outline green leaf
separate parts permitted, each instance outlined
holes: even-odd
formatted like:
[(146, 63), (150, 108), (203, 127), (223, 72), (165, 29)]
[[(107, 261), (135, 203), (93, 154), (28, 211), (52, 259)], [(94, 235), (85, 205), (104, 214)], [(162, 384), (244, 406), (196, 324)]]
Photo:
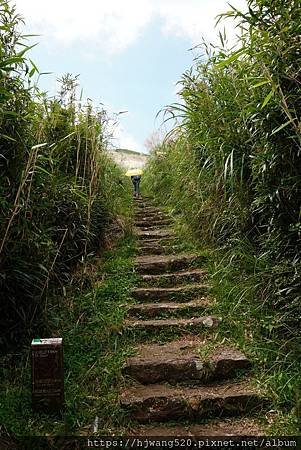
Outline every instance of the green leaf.
[(1, 137), (9, 140), (15, 142), (17, 142), (17, 140), (7, 135), (1, 133), (0, 135)]
[(277, 133), (288, 125), (293, 121), (290, 120), (280, 126), (276, 129), (272, 131), (272, 135), (276, 134)]
[(262, 110), (268, 103), (271, 99), (274, 94), (274, 91), (273, 88), (265, 98), (261, 107)]
[(33, 48), (36, 47), (37, 44), (33, 44), (32, 46), (27, 46), (20, 52), (15, 56), (22, 58), (24, 54)]
[(38, 74), (39, 72), (39, 70), (35, 63), (34, 63), (32, 59), (29, 58), (29, 60), (33, 68), (32, 71), (34, 69)]
[(44, 147), (48, 145), (47, 141), (46, 143), (38, 144), (31, 147), (32, 150), (39, 148)]
[(35, 168), (36, 170), (41, 172), (44, 173), (50, 177), (52, 176), (52, 174), (42, 167), (40, 166), (35, 166)]
[(244, 53), (245, 49), (245, 47), (242, 47), (242, 48), (232, 53), (228, 58), (223, 60), (216, 64), (217, 69), (218, 68), (222, 68), (230, 64), (235, 61)]
[(252, 88), (256, 88), (263, 85), (270, 83), (270, 81), (266, 80), (264, 81), (262, 81), (254, 85), (252, 85)]
[(72, 136), (76, 134), (75, 130), (74, 132), (72, 132), (69, 134), (65, 136), (61, 139), (57, 142), (62, 142)]

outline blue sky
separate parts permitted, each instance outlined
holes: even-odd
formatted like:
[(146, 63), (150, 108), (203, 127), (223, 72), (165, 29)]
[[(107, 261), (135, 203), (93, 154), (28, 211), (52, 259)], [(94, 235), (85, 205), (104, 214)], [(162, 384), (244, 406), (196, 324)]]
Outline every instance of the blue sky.
[[(42, 72), (52, 72), (52, 74), (43, 76), (40, 81), (41, 88), (53, 95), (57, 88), (56, 79), (65, 73), (80, 74), (80, 84), (85, 96), (91, 98), (96, 106), (101, 102), (110, 113), (128, 110), (128, 112), (120, 116), (120, 123), (115, 132), (115, 146), (146, 152), (144, 144), (146, 140), (161, 124), (161, 120), (155, 118), (158, 111), (163, 107), (177, 100), (175, 83), (181, 78), (181, 74), (191, 66), (194, 55), (189, 49), (200, 43), (202, 38), (211, 41), (215, 41), (218, 32), (214, 27), (216, 14), (229, 10), (226, 0), (109, 0), (89, 0), (78, 2), (74, 0), (15, 0), (18, 10), (25, 19), (27, 32), (40, 34), (34, 40), (40, 44), (31, 51), (31, 56)], [(225, 25), (231, 42), (235, 33), (233, 23), (228, 20)], [(235, 0), (230, 3), (241, 8), (245, 5), (244, 0)]]

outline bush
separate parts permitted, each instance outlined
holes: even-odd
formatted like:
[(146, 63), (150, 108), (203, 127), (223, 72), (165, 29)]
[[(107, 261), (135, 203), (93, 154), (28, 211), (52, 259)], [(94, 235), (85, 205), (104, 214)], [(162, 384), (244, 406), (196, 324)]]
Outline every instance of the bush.
[(226, 15), (235, 17), (242, 27), (242, 35), (235, 50), (227, 51), (221, 35), (222, 47), (214, 50), (205, 45), (206, 57), (199, 57), (195, 65), (182, 76), (181, 102), (166, 109), (164, 114), (172, 118), (176, 116), (180, 123), (154, 151), (145, 178), (145, 186), (153, 186), (155, 195), (183, 216), (202, 242), (210, 242), (226, 249), (229, 260), (234, 264), (237, 259), (237, 249), (243, 243), (253, 255), (254, 265), (247, 270), (256, 271), (262, 268), (259, 290), (272, 309), (279, 309), (282, 319), (279, 323), (279, 332), (295, 332), (299, 315), (300, 265), (300, 200), (301, 196), (300, 97), (300, 70), (301, 56), (299, 43), (301, 11), (299, 1), (294, 0), (288, 4), (280, 1), (249, 0), (246, 15), (234, 9)]
[(69, 279), (71, 270), (88, 255), (95, 252), (101, 247), (107, 228), (118, 214), (125, 214), (130, 201), (130, 192), (126, 184), (121, 190), (122, 173), (107, 156), (106, 149), (108, 136), (107, 127), (108, 119), (105, 111), (94, 111), (92, 105), (78, 106), (76, 99), (77, 78), (68, 74), (62, 77), (60, 95), (55, 99), (49, 99), (31, 86), (31, 79), (38, 71), (35, 65), (26, 58), (27, 47), (19, 30), (22, 20), (8, 1), (0, 1), (0, 17), (2, 29), (0, 37), (1, 50), (0, 141), (0, 234), (1, 238), (0, 249), (1, 258), (0, 273), (0, 326), (2, 331), (0, 341), (4, 348), (19, 341), (21, 336), (30, 336), (38, 332), (37, 324), (41, 324), (40, 332), (44, 328), (47, 314), (47, 294), (49, 286), (58, 288)]

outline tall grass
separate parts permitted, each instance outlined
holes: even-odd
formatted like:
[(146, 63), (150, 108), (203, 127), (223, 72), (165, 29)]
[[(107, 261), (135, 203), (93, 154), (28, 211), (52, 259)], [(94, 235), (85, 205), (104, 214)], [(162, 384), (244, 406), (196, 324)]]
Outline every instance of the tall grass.
[(45, 326), (41, 320), (47, 316), (46, 298), (49, 286), (56, 286), (58, 295), (62, 295), (64, 284), (68, 281), (72, 268), (102, 246), (107, 229), (118, 214), (126, 214), (130, 196), (126, 185), (122, 180), (122, 173), (107, 156), (106, 151), (108, 136), (107, 126), (108, 118), (105, 110), (95, 111), (92, 104), (81, 105), (77, 98), (77, 78), (67, 74), (60, 81), (61, 88), (57, 98), (49, 99), (35, 87), (33, 80), (38, 73), (37, 67), (26, 55), (29, 48), (20, 30), (23, 21), (9, 1), (0, 0), (0, 19), (1, 23), (0, 48), (0, 199), (1, 210), (0, 221), (0, 327), (1, 331), (0, 344), (5, 347), (19, 341), (24, 334), (31, 336), (36, 330), (37, 321)]
[(180, 102), (164, 109), (164, 120), (177, 118), (177, 124), (161, 144), (154, 149), (144, 181), (144, 188), (151, 191), (157, 199), (170, 206), (200, 241), (216, 248), (221, 262), (216, 269), (216, 277), (227, 276), (234, 271), (242, 293), (240, 301), (244, 303), (244, 284), (256, 286), (252, 307), (248, 311), (249, 299), (245, 304), (245, 312), (266, 318), (268, 325), (262, 333), (270, 340), (281, 338), (288, 353), (296, 351), (300, 310), (300, 210), (301, 188), (300, 104), (301, 84), (300, 74), (301, 60), (300, 46), (301, 14), (300, 2), (296, 0), (290, 2), (249, 0), (247, 13), (243, 13), (233, 8), (226, 16), (233, 16), (241, 26), (242, 35), (235, 49), (227, 50), (222, 35), (220, 48), (203, 45), (203, 53), (181, 79)]

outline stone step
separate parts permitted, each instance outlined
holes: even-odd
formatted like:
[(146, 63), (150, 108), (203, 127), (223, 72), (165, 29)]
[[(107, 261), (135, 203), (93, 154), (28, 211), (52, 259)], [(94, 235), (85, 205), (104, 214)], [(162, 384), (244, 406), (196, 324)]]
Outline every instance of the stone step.
[(135, 197), (135, 203), (153, 202), (154, 201), (152, 197), (143, 197), (145, 196), (141, 197), (141, 196), (139, 197)]
[(163, 345), (157, 344), (147, 344), (138, 346), (136, 356), (128, 358), (123, 373), (143, 384), (150, 384), (154, 383), (167, 382), (172, 384), (180, 382), (190, 382), (194, 384), (202, 384), (224, 379), (234, 376), (238, 370), (247, 369), (251, 366), (250, 361), (237, 349), (223, 346), (212, 350), (205, 358), (200, 357), (199, 352), (204, 346), (204, 342), (199, 338), (195, 337), (194, 339), (190, 338), (181, 339), (167, 343)]
[(140, 241), (137, 242), (138, 247), (144, 246), (142, 247), (148, 247), (152, 248), (155, 245), (160, 245), (166, 243), (172, 243), (173, 239), (171, 238), (153, 238), (155, 239), (151, 239)]
[(135, 212), (135, 220), (160, 220), (169, 219), (170, 217), (165, 213), (160, 211), (153, 213), (146, 213), (142, 211), (144, 210), (140, 210)]
[(153, 204), (153, 199), (149, 197), (145, 198), (147, 197), (137, 197), (136, 196), (134, 204), (135, 203), (136, 204), (145, 203), (149, 204)]
[(193, 255), (163, 255), (161, 256), (144, 256), (136, 257), (135, 262), (135, 268), (138, 273), (143, 274), (162, 274), (165, 272), (169, 272), (178, 271), (182, 269), (187, 269), (194, 263), (198, 262), (199, 258)]
[(161, 229), (158, 230), (144, 231), (137, 229), (135, 232), (135, 236), (140, 240), (158, 239), (174, 237), (175, 233), (171, 230)]
[(202, 295), (208, 292), (210, 286), (206, 284), (195, 284), (191, 284), (175, 287), (156, 287), (140, 288), (136, 288), (132, 290), (132, 297), (137, 300), (142, 301), (167, 301), (172, 300), (185, 301), (199, 295)]
[(152, 318), (164, 315), (172, 315), (176, 313), (186, 314), (194, 315), (203, 311), (209, 307), (211, 303), (207, 298), (200, 298), (202, 299), (191, 301), (192, 302), (180, 303), (169, 302), (161, 303), (144, 303), (130, 306), (127, 312), (130, 317)]
[(204, 330), (217, 327), (221, 320), (221, 319), (216, 317), (210, 316), (202, 316), (204, 317), (190, 318), (159, 319), (147, 320), (138, 320), (128, 319), (124, 321), (125, 327), (129, 330), (139, 330), (157, 332), (162, 331), (160, 330), (178, 331), (186, 330), (193, 331), (195, 330), (199, 332), (200, 329), (204, 329)]
[(152, 202), (148, 201), (149, 202), (143, 201), (139, 201), (135, 203), (135, 208), (139, 210), (140, 209), (151, 208), (153, 208), (160, 209), (156, 207), (155, 206)]
[(251, 415), (255, 411), (263, 409), (266, 405), (266, 400), (258, 394), (254, 388), (246, 381), (238, 383), (230, 382), (208, 386), (202, 386), (194, 388), (186, 387), (173, 387), (162, 384), (155, 384), (148, 386), (140, 385), (136, 385), (124, 390), (120, 398), (121, 406), (131, 414), (131, 417), (142, 423), (153, 422), (161, 422), (181, 419), (193, 421), (203, 418), (224, 417), (239, 416), (245, 414)]
[[(135, 205), (146, 204), (151, 206), (155, 206), (158, 207), (158, 206), (154, 204), (156, 203), (151, 200), (147, 200), (143, 199), (141, 200), (136, 203), (135, 204)], [(162, 210), (162, 207), (161, 208)]]
[(166, 225), (153, 225), (155, 226), (134, 227), (134, 233), (137, 234), (137, 231), (146, 231), (144, 232), (150, 231), (148, 232), (159, 230), (169, 230), (169, 228), (166, 228)]
[(165, 213), (160, 208), (153, 206), (143, 206), (140, 204), (141, 205), (137, 205), (136, 213), (137, 212), (143, 212), (143, 213), (145, 216), (149, 214), (153, 214), (162, 213), (160, 212)]
[(137, 227), (143, 227), (141, 228), (147, 227), (160, 226), (169, 225), (173, 223), (174, 222), (170, 219), (162, 219), (150, 220), (150, 219), (146, 217), (144, 220), (137, 220), (134, 222), (134, 226)]
[(137, 247), (137, 254), (142, 256), (151, 255), (161, 255), (165, 254), (172, 253), (172, 248), (169, 247), (169, 246), (154, 244), (153, 243), (151, 247), (150, 245), (145, 245)]
[[(140, 247), (146, 248), (146, 247), (150, 248), (163, 246), (161, 247), (167, 247), (167, 246), (171, 248), (178, 248), (178, 247), (175, 243), (175, 239), (172, 237), (168, 237), (164, 238), (158, 238), (145, 240), (139, 241), (136, 242), (136, 246), (139, 248)], [(149, 257), (153, 255), (149, 252)], [(155, 253), (153, 256), (156, 256)]]
[(165, 215), (162, 214), (158, 215), (149, 215), (151, 216), (145, 215), (135, 215), (134, 219), (134, 223), (137, 222), (153, 223), (151, 222), (159, 223), (163, 222), (165, 221), (170, 223), (167, 223), (167, 225), (169, 225), (174, 222), (170, 222), (170, 219), (171, 218)]
[(266, 434), (264, 431), (262, 424), (253, 419), (244, 417), (245, 418), (237, 418), (218, 420), (211, 420), (205, 424), (175, 424), (141, 425), (131, 429), (128, 436), (134, 436), (145, 437), (152, 436), (157, 438), (161, 436), (164, 441), (164, 437), (168, 436), (175, 437), (181, 436), (186, 437), (196, 437), (198, 438), (206, 436), (210, 437), (213, 436), (262, 436)]
[(199, 269), (184, 271), (172, 273), (168, 273), (156, 275), (141, 275), (141, 278), (144, 284), (151, 285), (163, 286), (167, 287), (170, 286), (174, 286), (190, 282), (197, 282), (206, 280), (207, 276), (207, 272), (203, 270)]
[[(144, 211), (151, 210), (150, 212), (155, 212), (160, 211), (160, 209), (155, 207), (151, 204), (141, 203), (137, 203), (135, 206), (134, 212), (136, 213)], [(156, 211), (153, 211), (154, 210)]]

